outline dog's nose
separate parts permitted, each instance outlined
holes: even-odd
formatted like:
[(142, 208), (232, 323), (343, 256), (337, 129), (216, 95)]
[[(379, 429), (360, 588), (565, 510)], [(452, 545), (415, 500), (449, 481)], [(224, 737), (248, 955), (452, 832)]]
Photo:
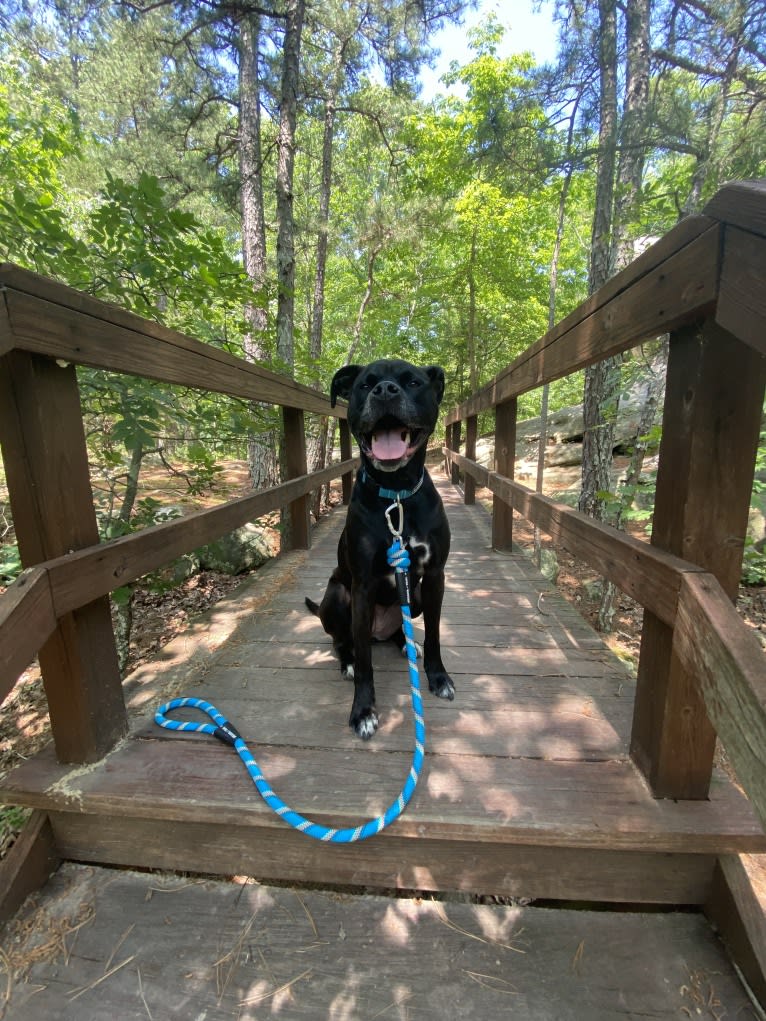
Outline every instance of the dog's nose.
[(388, 380), (379, 382), (372, 391), (372, 395), (379, 398), (390, 398), (398, 396), (400, 394), (401, 390), (398, 384), (392, 381)]

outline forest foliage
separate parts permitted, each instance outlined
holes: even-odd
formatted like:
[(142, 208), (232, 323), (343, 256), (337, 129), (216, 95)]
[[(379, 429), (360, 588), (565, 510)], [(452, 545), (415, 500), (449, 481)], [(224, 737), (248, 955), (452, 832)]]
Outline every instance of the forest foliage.
[[(766, 176), (766, 0), (641, 0), (647, 67), (640, 119), (632, 113), (629, 8), (610, 0), (558, 0), (549, 6), (559, 35), (557, 60), (541, 67), (528, 52), (506, 56), (514, 28), (490, 13), (470, 34), (471, 58), (452, 67), (435, 97), (421, 96), (417, 74), (431, 58), (437, 28), (464, 15), (469, 5), (459, 0), (261, 0), (204, 1), (11, 0), (0, 8), (0, 258), (34, 269), (245, 357), (255, 357), (324, 390), (338, 365), (388, 355), (445, 366), (448, 405), (464, 398), (547, 330), (552, 300), (559, 320), (588, 294), (599, 167), (604, 153), (603, 28), (610, 17), (615, 27), (614, 151), (606, 252), (638, 251), (703, 204), (726, 179)], [(244, 456), (248, 436), (271, 436), (276, 423), (268, 411), (210, 395), (172, 393), (146, 381), (82, 371), (81, 383), (94, 464), (106, 482), (105, 528), (127, 527), (134, 511), (130, 483), (146, 454), (180, 440), (197, 485), (210, 483), (219, 456)], [(242, 255), (253, 225), (243, 202), (246, 184), (262, 204), (261, 249), (255, 265)], [(582, 400), (581, 376), (553, 384), (553, 407)], [(639, 152), (639, 180), (631, 187), (619, 175), (620, 155)], [(523, 398), (522, 417), (539, 413), (539, 393)], [(295, 84), (285, 75), (287, 51), (297, 58)], [(553, 250), (558, 249), (555, 291), (550, 286)], [(279, 163), (289, 149), (291, 168)]]

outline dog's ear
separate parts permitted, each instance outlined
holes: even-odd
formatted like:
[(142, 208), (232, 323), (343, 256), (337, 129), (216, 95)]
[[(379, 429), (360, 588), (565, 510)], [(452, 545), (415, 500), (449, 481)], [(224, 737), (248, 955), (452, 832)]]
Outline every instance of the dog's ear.
[(332, 379), (330, 393), (331, 407), (335, 407), (338, 397), (346, 399), (350, 396), (351, 390), (356, 379), (364, 367), (352, 364), (344, 366), (337, 370)]
[(427, 366), (425, 371), (429, 378), (436, 393), (439, 404), (443, 398), (445, 387), (445, 375), (443, 369), (438, 366)]

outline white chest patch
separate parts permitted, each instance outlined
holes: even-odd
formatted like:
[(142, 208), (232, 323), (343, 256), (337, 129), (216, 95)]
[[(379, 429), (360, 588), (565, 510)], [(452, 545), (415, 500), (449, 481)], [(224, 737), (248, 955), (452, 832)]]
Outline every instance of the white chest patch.
[(413, 535), (407, 540), (407, 545), (421, 565), (425, 565), (429, 562), (431, 555), (430, 546), (427, 541), (420, 539)]

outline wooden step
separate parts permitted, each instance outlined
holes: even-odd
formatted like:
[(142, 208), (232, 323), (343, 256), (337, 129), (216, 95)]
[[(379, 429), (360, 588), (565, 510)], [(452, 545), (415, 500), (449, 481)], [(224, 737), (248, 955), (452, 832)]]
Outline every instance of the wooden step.
[[(429, 753), (420, 786), (405, 814), (384, 834), (352, 847), (321, 844), (291, 829), (263, 803), (236, 754), (212, 738), (178, 735), (168, 738), (133, 737), (99, 764), (77, 769), (62, 767), (48, 750), (15, 770), (3, 784), (2, 799), (49, 811), (60, 855), (73, 859), (227, 874), (242, 873), (268, 878), (416, 889), (439, 889), (553, 898), (693, 903), (705, 901), (716, 854), (766, 851), (766, 840), (746, 800), (724, 776), (717, 776), (709, 801), (676, 803), (651, 799), (640, 776), (629, 761), (565, 761)], [(260, 765), (275, 790), (293, 808), (320, 823), (342, 828), (376, 817), (396, 798), (409, 768), (409, 753), (361, 745), (348, 750), (267, 745), (255, 750)]]
[(241, 1019), (406, 1018), (433, 1021), (456, 1018), (479, 1021), (510, 1015), (534, 1021), (612, 1021), (616, 1018), (754, 1017), (747, 995), (705, 918), (697, 913), (645, 913), (573, 911), (367, 896), (208, 881), (193, 877), (122, 872), (66, 864), (20, 915), (5, 941), (4, 1021), (88, 1021), (175, 1018)]

